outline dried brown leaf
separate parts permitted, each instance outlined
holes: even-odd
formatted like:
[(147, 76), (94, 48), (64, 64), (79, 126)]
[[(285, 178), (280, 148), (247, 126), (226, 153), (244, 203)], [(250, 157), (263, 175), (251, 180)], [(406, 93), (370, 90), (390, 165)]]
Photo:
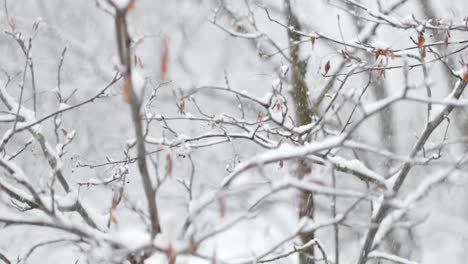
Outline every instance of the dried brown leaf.
[(330, 69), (331, 65), (330, 66), (330, 61), (327, 61), (326, 65), (325, 63), (325, 69), (324, 67), (325, 71), (325, 74), (323, 75), (327, 75)]

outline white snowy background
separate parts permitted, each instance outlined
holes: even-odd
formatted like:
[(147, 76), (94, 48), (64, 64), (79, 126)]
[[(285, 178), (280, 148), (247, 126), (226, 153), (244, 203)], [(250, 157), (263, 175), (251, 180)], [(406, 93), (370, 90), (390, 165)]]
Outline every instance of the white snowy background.
[[(224, 85), (226, 75), (232, 88), (260, 98), (269, 92), (281, 66), (287, 64), (279, 55), (265, 61), (258, 57), (257, 47), (247, 40), (231, 36), (210, 22), (218, 2), (213, 0), (136, 0), (134, 9), (128, 12), (131, 37), (145, 39), (134, 49), (144, 66), (140, 73), (155, 84), (161, 83), (160, 61), (164, 40), (168, 46), (168, 70), (165, 84), (157, 91), (157, 98), (151, 106), (152, 113), (172, 117), (178, 116), (177, 96), (201, 85)], [(57, 68), (63, 48), (67, 48), (62, 70), (61, 89), (65, 95), (77, 89), (69, 104), (77, 103), (95, 94), (112, 79), (115, 69), (117, 52), (113, 19), (96, 6), (96, 1), (48, 0), (9, 0), (8, 5), (9, 15), (15, 18), (17, 30), (32, 35), (32, 25), (39, 21), (39, 29), (32, 48), (37, 83), (38, 117), (59, 109), (54, 89), (57, 85)], [(105, 226), (114, 186), (82, 186), (78, 188), (78, 183), (102, 179), (111, 176), (115, 168), (108, 166), (93, 168), (77, 166), (82, 163), (92, 165), (123, 159), (128, 140), (134, 135), (128, 104), (122, 101), (120, 93), (121, 83), (109, 90), (111, 95), (63, 115), (63, 126), (76, 131), (76, 138), (67, 149), (63, 165), (70, 184), (79, 191), (78, 198), (101, 214)], [(424, 264), (467, 263), (468, 233), (467, 174), (458, 173), (433, 190), (412, 208), (407, 220), (412, 227), (412, 238), (402, 242), (411, 259)], [(191, 171), (190, 160), (178, 156), (181, 149), (148, 145), (150, 150), (162, 149), (157, 157), (163, 174), (166, 154), (173, 156), (173, 174), (159, 191), (157, 197), (163, 233), (157, 238), (163, 241), (177, 241), (186, 214), (212, 193), (228, 173), (227, 168), (237, 159), (244, 162), (265, 150), (245, 140), (235, 140), (231, 143), (191, 151), (195, 166), (193, 202), (189, 203), (187, 193), (177, 179), (188, 179)], [(253, 220), (244, 221), (208, 242), (200, 250), (208, 255), (215, 254), (223, 259), (248, 258), (261, 252), (294, 231), (298, 224), (297, 192), (287, 191), (278, 193), (264, 205), (262, 213)], [(354, 40), (357, 31), (353, 17), (326, 0), (294, 0), (293, 4), (301, 22), (311, 28), (341, 39), (337, 18), (339, 14), (344, 40)], [(198, 224), (201, 231), (223, 223), (266, 191), (262, 177), (254, 169), (244, 174), (234, 186), (242, 186), (239, 193), (225, 200), (226, 217), (221, 217), (216, 206), (205, 212)], [(395, 152), (404, 155), (409, 152), (425, 121), (425, 110), (422, 104), (398, 103), (392, 107)], [(42, 241), (65, 237), (62, 232), (36, 227), (0, 225), (0, 250), (13, 260), (23, 255), (34, 245)], [(420, 19), (426, 18), (429, 5), (435, 16), (459, 22), (468, 14), (468, 3), (463, 0), (410, 0), (391, 15), (402, 20), (413, 14)], [(327, 80), (322, 75), (324, 62), (330, 61), (333, 68), (341, 58), (336, 52), (337, 46), (319, 41), (302, 56), (310, 58), (306, 79), (313, 97)], [(59, 243), (36, 250), (26, 263), (87, 263), (88, 253), (105, 256), (106, 252), (83, 251), (67, 243)], [(140, 220), (122, 205), (115, 210), (116, 223), (109, 232), (125, 243), (135, 246), (149, 239)], [(38, 146), (34, 143), (16, 161), (36, 186), (46, 189), (50, 171)], [(361, 245), (360, 238), (366, 227), (358, 227), (367, 220), (362, 213), (348, 220), (355, 228), (341, 228), (341, 263), (352, 263)], [(23, 71), (24, 55), (10, 35), (0, 34), (0, 68), (10, 74)], [(197, 98), (199, 104), (210, 114), (217, 115), (224, 113), (239, 114), (235, 98), (208, 92)], [(285, 29), (267, 20), (264, 10), (255, 6), (263, 1), (251, 1), (258, 27), (283, 47), (288, 46)], [(372, 41), (385, 43), (395, 49), (404, 48), (411, 44), (409, 32), (381, 26)], [(137, 168), (132, 163), (125, 194), (137, 206), (146, 209)], [(375, 117), (356, 132), (355, 138), (377, 147), (384, 146), (379, 134), (379, 121)], [(447, 77), (441, 64), (429, 66), (434, 96), (441, 98), (449, 92)], [(173, 128), (187, 135), (222, 131), (206, 123), (181, 121), (173, 123)], [(444, 167), (415, 167), (403, 188), (403, 194), (411, 192), (426, 176)], [(404, 83), (401, 71), (388, 71), (383, 81), (390, 96)], [(0, 216), (13, 216), (35, 212), (18, 212), (9, 205), (10, 198), (0, 192)], [(293, 163), (286, 162), (284, 167), (270, 166), (265, 170), (273, 178), (293, 173)], [(337, 186), (365, 191), (365, 184), (339, 174)], [(7, 149), (10, 153), (22, 147), (29, 137), (26, 133), (15, 135)], [(316, 233), (331, 254), (333, 246), (331, 227)], [(317, 198), (324, 207), (317, 209), (317, 219), (330, 217), (329, 196)], [(363, 153), (375, 171), (383, 172), (386, 160)], [(326, 168), (313, 167), (313, 177), (329, 184)], [(152, 122), (150, 138), (159, 138), (163, 135), (162, 122)], [(366, 80), (366, 76), (354, 78), (348, 89), (361, 89)], [(241, 13), (247, 12), (243, 0), (225, 1)], [(0, 22), (1, 32), (9, 29), (2, 0)], [(53, 139), (53, 124), (50, 120), (41, 125), (47, 136)], [(457, 159), (461, 148), (444, 152), (444, 160)], [(167, 263), (166, 257), (156, 253), (147, 263)], [(282, 10), (282, 0), (265, 1), (274, 10)], [(463, 136), (463, 131), (452, 124), (449, 130), (449, 136)], [(420, 83), (420, 69), (415, 69), (409, 82)], [(177, 263), (207, 263), (200, 260), (179, 258)], [(186, 104), (186, 115), (197, 114), (194, 105)], [(297, 263), (296, 256), (291, 256), (276, 263)], [(453, 33), (452, 39), (463, 39), (468, 36), (465, 32)], [(376, 0), (364, 1), (370, 7), (377, 8)], [(372, 93), (367, 93), (363, 100), (373, 101)], [(434, 137), (434, 142), (444, 134), (441, 129)], [(12, 80), (10, 87), (18, 86), (19, 78)], [(0, 123), (0, 134), (8, 128), (4, 123)], [(232, 27), (228, 20), (222, 20), (223, 26)], [(29, 93), (25, 100), (27, 105), (32, 104)], [(250, 118), (255, 118), (256, 109), (251, 109)], [(279, 11), (271, 11), (274, 16), (281, 18)], [(146, 95), (155, 87), (147, 85)], [(349, 203), (344, 203), (339, 209), (344, 210)], [(385, 5), (393, 1), (380, 1)], [(5, 74), (0, 77), (5, 82)]]

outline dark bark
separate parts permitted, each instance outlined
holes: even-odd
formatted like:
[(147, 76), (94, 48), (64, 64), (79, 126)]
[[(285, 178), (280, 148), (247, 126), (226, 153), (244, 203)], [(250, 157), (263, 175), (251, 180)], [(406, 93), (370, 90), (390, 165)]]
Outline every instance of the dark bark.
[[(308, 93), (308, 88), (304, 78), (307, 71), (307, 62), (300, 60), (300, 53), (299, 45), (294, 44), (300, 40), (300, 35), (291, 31), (288, 31), (288, 36), (290, 48), (291, 73), (292, 95), (294, 101), (296, 113), (296, 121), (299, 125), (303, 125), (311, 123), (311, 111), (309, 106)], [(306, 192), (302, 192), (300, 195), (299, 210), (299, 218), (305, 217), (314, 218), (314, 198), (312, 193)], [(286, 14), (289, 21), (289, 25), (300, 31), (301, 27), (297, 17), (293, 13), (290, 0), (286, 0), (285, 3)], [(313, 264), (314, 251), (314, 247), (308, 247), (300, 256), (300, 264)], [(298, 177), (302, 178), (310, 172), (310, 166), (303, 160), (298, 160), (297, 165), (297, 173)], [(314, 239), (315, 235), (313, 232), (307, 234), (301, 235), (301, 239), (304, 244)]]

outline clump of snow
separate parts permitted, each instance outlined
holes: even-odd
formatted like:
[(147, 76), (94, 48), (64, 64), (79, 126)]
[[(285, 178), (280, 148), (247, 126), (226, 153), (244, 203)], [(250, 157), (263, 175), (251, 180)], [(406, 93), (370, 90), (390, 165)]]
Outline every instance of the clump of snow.
[(8, 114), (4, 115), (0, 115), (0, 122), (10, 122), (15, 120), (16, 118), (16, 116), (12, 114)]
[(386, 50), (390, 48), (390, 46), (389, 45), (385, 43), (380, 41), (375, 41), (377, 42), (372, 43), (372, 46), (377, 49), (380, 50)]
[(55, 124), (57, 127), (61, 127), (60, 126), (62, 122), (62, 119), (58, 116), (57, 117), (55, 120)]
[(70, 192), (64, 196), (57, 200), (58, 205), (62, 207), (72, 207), (78, 200), (78, 191), (75, 190), (75, 191)]
[(102, 181), (98, 179), (94, 178), (91, 178), (85, 183), (93, 185), (98, 185), (102, 183)]
[(127, 143), (127, 147), (131, 147), (132, 146), (136, 143), (136, 139), (129, 139), (128, 141), (127, 139), (126, 145)]
[(343, 168), (352, 170), (360, 173), (382, 184), (385, 184), (386, 180), (386, 179), (377, 173), (373, 171), (367, 167), (360, 161), (355, 159), (353, 160), (347, 160), (343, 158), (338, 156), (333, 156), (335, 157), (329, 157), (329, 160), (333, 162), (336, 165)]
[(375, 63), (373, 64), (380, 67), (386, 67), (388, 64), (388, 58), (384, 55), (380, 54), (377, 59)]
[(140, 70), (136, 69), (132, 71), (132, 86), (137, 98), (141, 99), (144, 93), (144, 91), (146, 84), (146, 80), (143, 75), (143, 74)]
[(372, 200), (372, 202), (374, 209), (372, 212), (372, 218), (375, 218), (378, 212), (379, 212), (380, 206), (381, 206), (383, 201), (384, 201), (384, 195), (380, 195), (377, 200)]
[(192, 151), (192, 149), (191, 144), (184, 141), (185, 142), (182, 142), (177, 150), (178, 155), (184, 157), (190, 155), (190, 154)]
[(414, 19), (412, 15), (407, 15), (409, 16), (406, 16), (399, 21), (403, 24), (410, 25), (412, 25), (414, 23)]
[(68, 104), (64, 103), (60, 103), (59, 108), (59, 110), (64, 110), (70, 107)]
[(424, 26), (420, 24), (420, 25), (417, 26), (416, 30), (420, 33), (424, 32)]
[(267, 93), (262, 97), (258, 99), (261, 103), (266, 104), (268, 104), (272, 96), (272, 94), (273, 93), (269, 92)]
[(156, 114), (150, 111), (146, 111), (145, 114), (146, 118), (149, 120), (151, 120), (154, 116)]
[(123, 10), (127, 8), (129, 4), (130, 0), (111, 0), (114, 5), (120, 10)]
[(59, 143), (59, 144), (56, 145), (56, 151), (58, 155), (62, 155), (63, 153), (64, 145)]
[(121, 243), (128, 249), (131, 250), (135, 250), (150, 244), (151, 240), (150, 234), (147, 232), (139, 229), (133, 228), (128, 228), (120, 231), (111, 235), (112, 238)]
[(223, 121), (227, 118), (225, 118), (225, 114), (224, 113), (220, 113), (220, 114), (214, 117), (213, 118), (213, 122), (217, 123), (221, 122), (225, 122)]
[(74, 139), (74, 138), (76, 134), (76, 130), (73, 130), (67, 133), (67, 138), (69, 141)]
[(277, 79), (273, 81), (272, 85), (273, 89), (274, 89), (278, 90), (280, 88), (281, 84), (281, 79)]

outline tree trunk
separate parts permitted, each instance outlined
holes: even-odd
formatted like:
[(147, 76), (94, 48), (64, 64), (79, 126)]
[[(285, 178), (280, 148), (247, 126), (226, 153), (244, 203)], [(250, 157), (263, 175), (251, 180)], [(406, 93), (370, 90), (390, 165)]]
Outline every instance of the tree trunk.
[[(311, 123), (311, 111), (309, 106), (308, 93), (308, 88), (305, 80), (305, 76), (307, 69), (307, 62), (299, 60), (299, 47), (296, 43), (300, 40), (300, 35), (288, 30), (288, 36), (290, 48), (292, 95), (295, 105), (297, 125), (303, 125)], [(299, 218), (305, 217), (314, 218), (314, 198), (312, 193), (306, 192), (302, 192), (300, 195), (299, 208)], [(286, 0), (285, 3), (286, 14), (289, 21), (289, 26), (290, 26), (297, 30), (301, 30), (300, 24), (297, 18), (292, 11), (290, 0)], [(297, 177), (302, 178), (310, 173), (310, 166), (302, 159), (297, 161)], [(314, 252), (313, 247), (310, 247), (300, 255), (300, 264), (313, 264)], [(314, 239), (314, 234), (313, 232), (306, 235), (301, 235), (301, 239), (304, 244)]]

